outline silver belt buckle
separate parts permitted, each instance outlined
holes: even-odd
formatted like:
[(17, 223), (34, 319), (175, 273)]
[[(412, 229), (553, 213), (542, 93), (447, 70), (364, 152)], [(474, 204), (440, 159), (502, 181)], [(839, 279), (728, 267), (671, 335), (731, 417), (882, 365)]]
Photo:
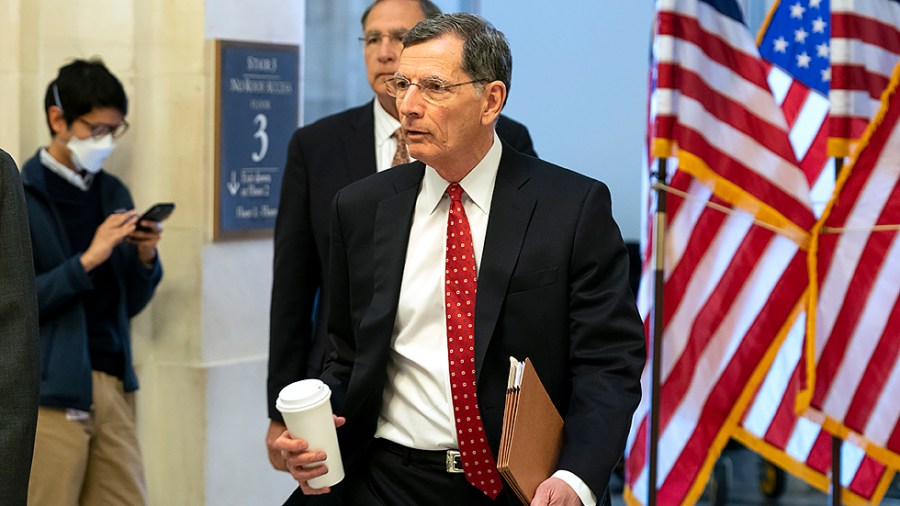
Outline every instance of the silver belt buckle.
[(465, 473), (462, 467), (461, 456), (460, 452), (456, 450), (446, 450), (446, 472), (451, 473)]

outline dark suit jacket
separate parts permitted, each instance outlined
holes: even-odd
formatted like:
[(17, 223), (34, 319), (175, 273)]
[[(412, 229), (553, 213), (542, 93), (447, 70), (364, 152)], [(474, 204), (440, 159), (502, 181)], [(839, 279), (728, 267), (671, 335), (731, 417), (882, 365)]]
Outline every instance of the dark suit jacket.
[[(504, 145), (494, 191), (479, 273), (475, 320), (475, 364), (479, 402), (488, 440), (495, 456), (499, 445), (510, 356), (531, 359), (550, 396), (565, 420), (565, 440), (558, 467), (576, 473), (600, 498), (622, 453), (632, 417), (641, 395), (639, 379), (645, 360), (643, 327), (629, 287), (627, 251), (611, 215), (609, 190), (600, 182), (520, 153)], [(332, 387), (334, 412), (348, 419), (338, 432), (350, 482), (360, 453), (372, 441), (381, 407), (387, 363), (414, 207), (425, 167), (416, 161), (368, 178), (339, 191), (334, 202), (330, 265), (328, 330), (336, 349), (322, 377)]]
[(0, 391), (3, 399), (0, 403), (0, 496), (0, 503), (23, 506), (26, 502), (37, 418), (39, 386), (38, 320), (34, 270), (23, 188), (17, 168), (8, 154), (0, 150)]
[[(280, 205), (275, 227), (274, 250), (274, 270), (270, 320), (270, 339), (267, 387), (269, 417), (281, 421), (281, 416), (274, 406), (279, 392), (284, 386), (298, 380), (319, 375), (330, 346), (324, 331), (325, 304), (326, 296), (316, 297), (319, 290), (324, 288), (327, 269), (331, 202), (338, 189), (376, 172), (373, 107), (371, 103), (327, 117), (296, 131), (289, 145), (288, 155), (282, 182)], [(497, 128), (499, 136), (521, 151), (536, 157), (527, 128), (501, 115)]]

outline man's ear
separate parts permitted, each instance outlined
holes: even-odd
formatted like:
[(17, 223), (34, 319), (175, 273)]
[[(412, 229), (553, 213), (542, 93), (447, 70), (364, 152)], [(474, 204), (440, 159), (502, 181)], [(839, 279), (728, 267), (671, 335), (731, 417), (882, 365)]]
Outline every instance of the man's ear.
[(492, 81), (484, 85), (483, 97), (485, 98), (484, 107), (482, 115), (482, 124), (486, 125), (495, 122), (499, 116), (504, 105), (507, 95), (506, 85), (500, 81)]
[(51, 105), (47, 110), (47, 114), (48, 122), (55, 136), (61, 133), (68, 131), (69, 127), (61, 108), (55, 105)]

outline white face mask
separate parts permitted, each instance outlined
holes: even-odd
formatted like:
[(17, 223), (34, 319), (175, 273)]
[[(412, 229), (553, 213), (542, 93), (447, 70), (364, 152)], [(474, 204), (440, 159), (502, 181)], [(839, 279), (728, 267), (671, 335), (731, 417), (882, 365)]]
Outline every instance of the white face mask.
[(67, 146), (72, 156), (72, 160), (76, 167), (91, 174), (97, 174), (101, 169), (104, 162), (116, 146), (111, 134), (98, 138), (89, 137), (86, 139), (80, 139), (74, 136), (68, 141)]

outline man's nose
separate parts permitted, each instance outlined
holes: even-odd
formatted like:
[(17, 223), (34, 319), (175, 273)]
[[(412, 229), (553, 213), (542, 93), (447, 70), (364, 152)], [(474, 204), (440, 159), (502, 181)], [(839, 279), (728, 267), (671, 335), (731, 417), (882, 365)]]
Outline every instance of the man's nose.
[(390, 35), (385, 34), (381, 38), (378, 44), (378, 56), (380, 60), (385, 61), (396, 59), (397, 53), (397, 49), (396, 44)]
[(398, 100), (398, 111), (405, 116), (421, 116), (424, 98), (418, 85), (410, 85), (404, 96)]

